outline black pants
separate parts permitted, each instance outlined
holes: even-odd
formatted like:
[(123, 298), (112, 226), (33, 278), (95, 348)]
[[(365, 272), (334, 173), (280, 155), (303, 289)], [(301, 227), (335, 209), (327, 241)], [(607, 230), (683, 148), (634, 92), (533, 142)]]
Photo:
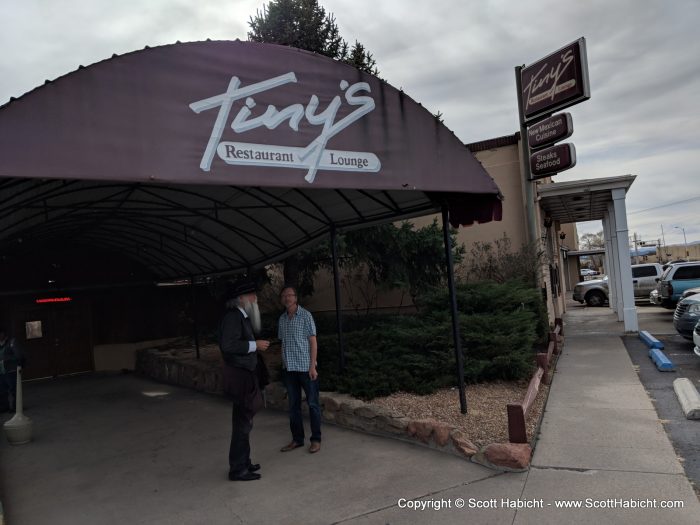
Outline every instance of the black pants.
[(236, 474), (242, 474), (246, 472), (251, 464), (250, 453), (250, 442), (249, 438), (253, 425), (253, 418), (249, 414), (249, 410), (239, 404), (234, 402), (232, 410), (232, 432), (229, 453), (229, 458), (230, 472)]
[(234, 367), (226, 367), (226, 391), (233, 401), (232, 412), (232, 432), (229, 453), (229, 462), (230, 472), (234, 474), (244, 474), (251, 464), (250, 453), (250, 433), (253, 427), (253, 420), (255, 413), (262, 407), (262, 399), (255, 370), (251, 371), (246, 369)]
[(0, 374), (0, 413), (8, 411), (15, 411), (16, 391), (16, 383), (17, 379), (16, 371)]

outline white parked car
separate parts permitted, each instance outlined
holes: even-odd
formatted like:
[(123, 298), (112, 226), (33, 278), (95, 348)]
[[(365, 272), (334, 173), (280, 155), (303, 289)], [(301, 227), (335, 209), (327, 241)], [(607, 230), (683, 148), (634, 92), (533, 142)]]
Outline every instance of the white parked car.
[(584, 277), (598, 275), (598, 272), (594, 270), (585, 268), (582, 268), (580, 271), (580, 275)]
[[(631, 265), (633, 286), (634, 299), (653, 300), (649, 295), (656, 286), (656, 280), (662, 273), (662, 268), (660, 264), (656, 263), (645, 263), (641, 264)], [(608, 279), (605, 275), (602, 279), (587, 280), (577, 283), (574, 288), (573, 299), (581, 303), (585, 302), (590, 306), (604, 306), (608, 299)]]

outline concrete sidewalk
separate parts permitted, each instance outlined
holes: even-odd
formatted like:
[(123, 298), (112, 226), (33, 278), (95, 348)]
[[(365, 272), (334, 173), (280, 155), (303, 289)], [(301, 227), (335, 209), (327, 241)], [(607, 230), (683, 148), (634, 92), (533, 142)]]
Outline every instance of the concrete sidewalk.
[[(571, 306), (565, 318), (566, 339), (563, 353), (558, 364), (523, 497), (546, 496), (561, 500), (590, 498), (604, 504), (610, 499), (650, 501), (659, 507), (667, 500), (683, 501), (683, 509), (592, 509), (579, 511), (548, 509), (538, 515), (546, 523), (631, 523), (642, 524), (675, 523), (700, 523), (700, 505), (646, 392), (642, 386), (622, 341), (623, 329), (610, 310)], [(649, 329), (645, 309), (641, 306), (639, 313), (641, 329)], [(530, 523), (520, 513), (514, 523)]]
[[(322, 451), (312, 456), (302, 449), (283, 454), (277, 450), (289, 440), (286, 415), (268, 410), (257, 416), (252, 436), (254, 460), (262, 463), (262, 480), (248, 483), (226, 481), (227, 453), (230, 430), (230, 407), (226, 400), (125, 375), (74, 377), (26, 385), (27, 414), (35, 421), (35, 442), (18, 448), (0, 443), (0, 492), (7, 525), (73, 524), (277, 524), (415, 524), (557, 524), (562, 523), (699, 524), (700, 506), (621, 342), (622, 329), (609, 310), (572, 307), (565, 319), (566, 342), (554, 379), (531, 469), (524, 473), (498, 473), (446, 454), (402, 442), (360, 434), (326, 424)], [(632, 503), (661, 506), (666, 500), (683, 501), (683, 508), (609, 508)], [(581, 502), (582, 509), (561, 509), (556, 506), (566, 501)], [(508, 503), (534, 506), (530, 508), (509, 508)]]

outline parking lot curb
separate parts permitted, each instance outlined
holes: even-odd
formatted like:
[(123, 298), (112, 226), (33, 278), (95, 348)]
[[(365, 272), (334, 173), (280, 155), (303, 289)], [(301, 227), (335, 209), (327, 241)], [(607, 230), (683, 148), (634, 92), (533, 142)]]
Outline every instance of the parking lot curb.
[(700, 419), (700, 395), (695, 387), (688, 378), (678, 378), (673, 381), (674, 390), (679, 401), (686, 418), (687, 419), (695, 420)]
[(650, 348), (655, 348), (663, 350), (664, 348), (664, 344), (653, 336), (647, 331), (640, 331), (639, 334), (640, 339)]
[(656, 366), (659, 371), (666, 372), (674, 371), (675, 367), (668, 357), (660, 350), (656, 348), (649, 349), (649, 356), (652, 360)]

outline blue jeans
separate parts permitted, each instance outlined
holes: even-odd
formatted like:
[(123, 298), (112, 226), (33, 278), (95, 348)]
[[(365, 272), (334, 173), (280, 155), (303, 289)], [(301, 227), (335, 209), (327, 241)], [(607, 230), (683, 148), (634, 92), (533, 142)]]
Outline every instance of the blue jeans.
[(301, 394), (302, 388), (306, 395), (309, 411), (311, 431), (311, 436), (310, 441), (321, 442), (321, 415), (319, 399), (319, 384), (318, 379), (313, 381), (310, 378), (308, 372), (295, 372), (285, 371), (284, 380), (288, 395), (289, 406), (290, 428), (294, 442), (300, 444), (304, 444), (304, 432), (303, 419), (301, 407)]

